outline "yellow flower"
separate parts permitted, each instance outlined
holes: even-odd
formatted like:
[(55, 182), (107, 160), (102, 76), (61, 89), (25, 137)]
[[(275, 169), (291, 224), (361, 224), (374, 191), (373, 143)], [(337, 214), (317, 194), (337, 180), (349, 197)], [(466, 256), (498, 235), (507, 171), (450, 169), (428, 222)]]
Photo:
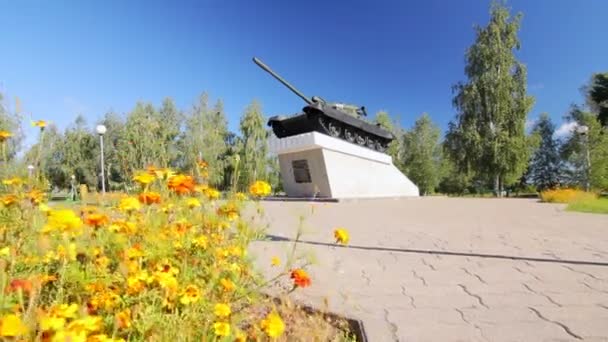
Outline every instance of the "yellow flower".
[(230, 325), (229, 323), (221, 322), (217, 322), (212, 326), (214, 326), (215, 334), (219, 336), (229, 336), (230, 334)]
[(138, 210), (142, 207), (138, 199), (134, 197), (127, 197), (120, 200), (119, 207), (120, 210), (129, 212), (130, 211)]
[(346, 244), (348, 243), (349, 239), (349, 235), (347, 230), (343, 228), (338, 228), (334, 230), (334, 236), (335, 238), (337, 243)]
[(152, 175), (146, 172), (143, 172), (139, 173), (133, 177), (133, 180), (141, 184), (142, 185), (146, 185), (152, 183), (155, 179), (154, 175)]
[(285, 327), (284, 323), (280, 316), (275, 312), (273, 312), (268, 314), (266, 318), (261, 322), (261, 326), (264, 331), (268, 336), (272, 338), (276, 338), (282, 335), (284, 331)]
[(240, 201), (242, 201), (247, 200), (247, 196), (243, 193), (242, 192), (238, 192), (235, 194), (235, 198)]
[(0, 249), (0, 256), (9, 256), (10, 254), (10, 248), (11, 247), (7, 246)]
[(219, 283), (223, 286), (224, 290), (224, 291), (229, 292), (233, 291), (235, 289), (235, 285), (231, 280), (226, 278), (222, 278)]
[(240, 331), (237, 331), (235, 334), (235, 342), (246, 342), (247, 340), (247, 336), (244, 332)]
[(68, 331), (75, 332), (84, 332), (88, 333), (100, 331), (102, 327), (102, 318), (98, 316), (87, 316), (82, 318), (75, 320), (69, 323), (66, 328)]
[(201, 205), (200, 201), (196, 198), (188, 198), (186, 202), (187, 206), (191, 208), (200, 207)]
[(208, 247), (208, 239), (206, 236), (202, 235), (193, 240), (193, 244), (196, 246), (204, 249)]
[(214, 310), (214, 314), (219, 317), (222, 318), (227, 317), (231, 314), (231, 310), (229, 305), (221, 303), (219, 303), (215, 305)]
[(38, 209), (42, 212), (47, 213), (51, 211), (49, 210), (51, 210), (49, 206), (43, 203), (41, 203), (40, 205), (39, 203)]
[(42, 128), (40, 129), (44, 129), (47, 125), (47, 122), (43, 120), (38, 120), (36, 121), (32, 121), (32, 126)]
[(271, 265), (274, 266), (279, 266), (281, 262), (282, 261), (278, 258), (280, 257), (275, 256), (273, 257), (272, 257), (271, 261)]
[(196, 302), (201, 299), (201, 294), (199, 288), (194, 285), (188, 285), (184, 291), (180, 299), (181, 304), (188, 305)]
[(208, 199), (213, 200), (218, 199), (220, 195), (220, 193), (218, 190), (211, 188), (209, 188), (204, 191), (204, 193)]
[(45, 233), (53, 230), (68, 231), (74, 231), (81, 227), (83, 223), (79, 216), (78, 216), (71, 210), (51, 210), (49, 213), (47, 224), (43, 227), (42, 232)]
[(15, 185), (13, 186), (19, 186), (23, 184), (24, 183), (22, 179), (17, 177), (13, 177), (15, 178), (6, 179), (2, 181), (2, 184), (9, 186)]
[(86, 342), (87, 338), (86, 333), (85, 331), (81, 331), (77, 332), (66, 330), (60, 330), (62, 331), (57, 331), (53, 336), (51, 340), (51, 342), (64, 342), (68, 341), (71, 342)]
[(13, 136), (12, 133), (8, 132), (9, 131), (0, 130), (0, 143), (2, 143), (8, 139), (9, 138)]
[(20, 317), (14, 314), (9, 314), (1, 317), (0, 330), (0, 336), (5, 337), (12, 337), (21, 336), (27, 334), (28, 330), (27, 326), (21, 321)]
[(250, 186), (249, 190), (250, 194), (257, 197), (261, 197), (269, 195), (271, 192), (271, 187), (267, 182), (261, 181), (256, 181)]
[(54, 306), (49, 310), (49, 314), (56, 317), (69, 318), (75, 318), (78, 311), (78, 304), (73, 303), (75, 304), (62, 304)]
[(120, 339), (116, 339), (110, 338), (105, 334), (96, 334), (98, 335), (93, 335), (88, 337), (87, 342), (124, 342), (125, 340), (121, 338)]
[(231, 272), (232, 272), (238, 275), (239, 274), (240, 274), (242, 270), (240, 266), (236, 263), (231, 263), (229, 267)]
[(152, 172), (150, 173), (154, 173), (158, 179), (165, 180), (163, 179), (168, 179), (176, 175), (176, 173), (172, 170), (167, 168), (163, 168), (161, 169), (156, 169)]
[(40, 327), (42, 331), (55, 331), (62, 330), (64, 327), (66, 323), (66, 319), (62, 317), (44, 316), (39, 319)]

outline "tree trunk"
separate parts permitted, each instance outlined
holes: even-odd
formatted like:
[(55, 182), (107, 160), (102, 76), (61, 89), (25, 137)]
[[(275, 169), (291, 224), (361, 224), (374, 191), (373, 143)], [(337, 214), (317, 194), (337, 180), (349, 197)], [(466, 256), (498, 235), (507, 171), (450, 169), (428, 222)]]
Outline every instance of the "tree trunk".
[(500, 178), (498, 174), (497, 173), (494, 177), (494, 193), (496, 197), (500, 197), (501, 196), (500, 187)]

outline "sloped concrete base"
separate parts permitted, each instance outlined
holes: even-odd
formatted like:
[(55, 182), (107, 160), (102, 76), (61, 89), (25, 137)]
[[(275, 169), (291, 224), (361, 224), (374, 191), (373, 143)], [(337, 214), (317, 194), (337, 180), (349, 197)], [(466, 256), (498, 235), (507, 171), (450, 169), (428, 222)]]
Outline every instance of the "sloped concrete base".
[(312, 132), (280, 139), (273, 137), (270, 141), (270, 150), (278, 155), (284, 189), (289, 197), (318, 197), (342, 199), (353, 198), (374, 198), (419, 196), (419, 188), (397, 169), (393, 164), (390, 156), (316, 132)]

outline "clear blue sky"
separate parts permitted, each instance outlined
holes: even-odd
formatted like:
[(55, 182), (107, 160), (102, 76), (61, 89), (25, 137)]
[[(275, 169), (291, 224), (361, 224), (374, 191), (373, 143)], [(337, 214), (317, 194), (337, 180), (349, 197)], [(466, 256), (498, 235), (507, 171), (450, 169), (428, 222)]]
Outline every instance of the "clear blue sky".
[[(239, 115), (253, 98), (261, 101), (266, 115), (291, 114), (300, 110), (303, 103), (251, 62), (251, 56), (258, 56), (307, 94), (365, 105), (372, 114), (384, 108), (407, 128), (424, 111), (444, 129), (453, 115), (451, 86), (463, 78), (464, 52), (474, 39), (473, 25), (487, 23), (490, 0), (350, 1), (227, 1), (18, 1), (0, 0), (0, 91), (12, 99), (20, 97), (24, 111), (35, 119), (48, 119), (63, 128), (81, 112), (92, 125), (107, 111), (128, 112), (139, 99), (159, 104), (164, 96), (171, 96), (181, 109), (189, 108), (203, 90), (224, 100), (231, 130), (237, 128)], [(537, 98), (530, 119), (545, 111), (559, 122), (571, 103), (583, 101), (579, 89), (594, 72), (608, 70), (607, 18), (608, 0), (519, 0), (508, 2), (513, 12), (524, 11), (519, 57), (528, 67), (529, 90)]]

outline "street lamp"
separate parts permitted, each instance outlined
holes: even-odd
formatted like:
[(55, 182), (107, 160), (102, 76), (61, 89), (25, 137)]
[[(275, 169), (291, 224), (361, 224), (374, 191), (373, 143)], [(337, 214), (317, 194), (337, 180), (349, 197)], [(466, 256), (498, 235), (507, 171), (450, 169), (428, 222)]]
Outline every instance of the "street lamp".
[(103, 136), (106, 132), (107, 128), (103, 125), (98, 125), (96, 128), (96, 132), (97, 132), (100, 138), (101, 155), (100, 160), (101, 158), (101, 175), (102, 189), (102, 193), (104, 196), (106, 191), (105, 186), (105, 182), (104, 161), (104, 149)]
[(30, 164), (30, 165), (27, 166), (29, 178), (32, 178), (33, 173), (34, 169), (34, 166)]
[(585, 188), (587, 192), (590, 191), (590, 173), (591, 165), (589, 147), (589, 140), (588, 135), (589, 127), (584, 125), (581, 125), (576, 127), (576, 132), (582, 136), (584, 136), (586, 155), (586, 181)]

